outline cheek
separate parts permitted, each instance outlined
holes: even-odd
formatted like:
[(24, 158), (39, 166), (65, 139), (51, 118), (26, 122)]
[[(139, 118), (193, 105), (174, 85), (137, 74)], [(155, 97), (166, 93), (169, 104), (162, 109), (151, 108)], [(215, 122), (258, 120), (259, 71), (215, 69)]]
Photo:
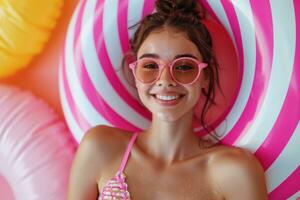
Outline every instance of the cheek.
[(136, 83), (137, 90), (139, 94), (141, 94), (145, 93), (148, 89), (146, 86), (139, 83)]
[(137, 83), (136, 85), (138, 94), (141, 101), (149, 94), (149, 88), (150, 90), (149, 86), (146, 86), (142, 84)]

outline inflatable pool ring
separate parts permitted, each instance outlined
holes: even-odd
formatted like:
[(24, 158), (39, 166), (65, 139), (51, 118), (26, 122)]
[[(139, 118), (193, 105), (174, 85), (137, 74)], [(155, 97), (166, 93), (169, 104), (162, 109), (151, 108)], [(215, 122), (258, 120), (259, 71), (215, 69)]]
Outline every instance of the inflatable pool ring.
[[(108, 8), (106, 14), (102, 12), (102, 3), (93, 1), (91, 2), (82, 1), (75, 12), (70, 24), (66, 38), (65, 50), (62, 55), (60, 73), (60, 90), (62, 103), (68, 123), (71, 129), (78, 141), (82, 138), (84, 132), (93, 125), (100, 124), (105, 124), (122, 128), (134, 131), (147, 128), (151, 120), (151, 115), (140, 102), (135, 88), (130, 87), (124, 76), (120, 66), (122, 55), (129, 49), (128, 38), (128, 34), (133, 34), (133, 32), (128, 33), (126, 17), (122, 15), (122, 9), (126, 8), (126, 1), (117, 8), (117, 6), (109, 3), (104, 3)], [(132, 26), (141, 16), (138, 12), (130, 11), (129, 21)], [(144, 14), (151, 12), (153, 7), (150, 2), (146, 3)], [(134, 10), (143, 8), (136, 2), (129, 7)], [(199, 124), (195, 123), (195, 130), (198, 132), (203, 132)], [(92, 37), (95, 33), (95, 41), (89, 41), (88, 37)], [(227, 73), (233, 74), (234, 69), (229, 69)], [(88, 9), (96, 9), (94, 13), (88, 12)], [(236, 77), (226, 77), (229, 82)], [(115, 21), (117, 16), (119, 25)], [(88, 48), (93, 48), (93, 51), (87, 50)], [(120, 16), (114, 11), (119, 11)], [(118, 32), (123, 33), (118, 35)]]
[[(229, 110), (223, 113), (222, 119), (216, 118), (215, 126), (222, 143), (246, 148), (255, 154), (262, 164), (267, 178), (267, 186), (270, 200), (294, 198), (299, 195), (300, 183), (300, 150), (299, 146), (300, 136), (300, 67), (300, 1), (283, 2), (279, 1), (216, 1), (200, 0), (208, 13), (226, 29), (232, 40), (237, 54), (239, 70), (239, 78), (236, 96)], [(65, 44), (65, 49), (62, 55), (60, 71), (60, 92), (64, 113), (68, 124), (75, 138), (80, 141), (85, 131), (92, 126), (99, 124), (104, 124), (134, 131), (146, 128), (150, 124), (151, 116), (139, 102), (135, 89), (130, 87), (124, 79), (120, 66), (122, 56), (129, 48), (128, 38), (132, 36), (133, 31), (128, 31), (127, 27), (137, 22), (147, 14), (153, 12), (154, 0), (136, 1), (124, 1), (120, 2), (96, 0), (92, 1), (81, 1), (76, 10), (69, 26)], [(204, 132), (201, 128), (195, 126), (195, 132)]]
[(0, 190), (5, 194), (1, 194), (1, 198), (8, 193), (12, 193), (15, 199), (22, 199), (26, 200), (39, 199), (65, 199), (69, 174), (76, 147), (74, 140), (67, 127), (49, 107), (42, 101), (38, 99), (28, 92), (21, 91), (17, 88), (0, 85), (0, 157), (0, 183), (4, 178), (9, 186), (4, 193), (2, 187)]
[(61, 9), (64, 3), (63, 0), (21, 0), (17, 1), (11, 0), (7, 0), (3, 1), (0, 1), (0, 70), (0, 78), (6, 77), (13, 74), (18, 70), (25, 67), (31, 60), (33, 56), (38, 54), (42, 49), (49, 37), (61, 12)]

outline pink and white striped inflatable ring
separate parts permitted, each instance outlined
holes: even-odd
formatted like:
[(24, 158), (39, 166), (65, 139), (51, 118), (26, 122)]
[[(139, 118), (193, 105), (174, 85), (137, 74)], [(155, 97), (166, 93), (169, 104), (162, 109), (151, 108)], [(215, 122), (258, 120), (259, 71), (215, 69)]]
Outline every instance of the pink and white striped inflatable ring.
[[(255, 154), (260, 160), (264, 168), (268, 187), (269, 199), (295, 199), (300, 196), (300, 144), (300, 126), (299, 122), (300, 112), (300, 17), (300, 1), (296, 0), (284, 1), (258, 1), (200, 0), (208, 13), (224, 27), (233, 41), (237, 54), (240, 71), (240, 79), (236, 97), (230, 109), (223, 118), (216, 126), (216, 131), (224, 133), (220, 138), (224, 144), (232, 145), (246, 148)], [(60, 71), (60, 91), (62, 103), (67, 122), (77, 141), (81, 139), (85, 131), (92, 126), (99, 124), (104, 124), (131, 130), (145, 129), (150, 124), (151, 116), (139, 102), (135, 91), (124, 79), (120, 66), (122, 56), (129, 48), (128, 39), (134, 34), (126, 28), (137, 22), (145, 15), (154, 11), (154, 0), (112, 0), (108, 1), (98, 0), (83, 0), (78, 6), (71, 21), (66, 39), (65, 48), (62, 55)]]

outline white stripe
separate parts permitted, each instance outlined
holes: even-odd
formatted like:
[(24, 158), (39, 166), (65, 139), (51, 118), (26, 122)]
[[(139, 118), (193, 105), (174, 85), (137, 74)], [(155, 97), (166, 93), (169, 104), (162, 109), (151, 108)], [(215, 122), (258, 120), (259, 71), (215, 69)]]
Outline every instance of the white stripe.
[(84, 134), (84, 132), (78, 125), (72, 114), (71, 110), (67, 101), (66, 96), (64, 89), (64, 86), (62, 78), (62, 65), (60, 65), (59, 68), (59, 88), (60, 98), (64, 115), (69, 128), (72, 134), (78, 143), (79, 143), (82, 138)]
[[(77, 19), (77, 17), (72, 19), (69, 28), (66, 39), (65, 60), (66, 69), (66, 73), (67, 79), (73, 99), (74, 102), (76, 106), (76, 108), (89, 123), (93, 126), (100, 124), (104, 124), (109, 125), (111, 124), (105, 120), (97, 111), (86, 96), (79, 81), (80, 75), (81, 74), (77, 75), (76, 69), (76, 65), (74, 62), (74, 53), (73, 55), (74, 47), (73, 49), (74, 43), (73, 45), (75, 23)], [(88, 3), (96, 2), (91, 0), (87, 1), (85, 11), (91, 11), (92, 9), (89, 5)]]
[[(135, 24), (140, 21), (142, 17), (142, 13), (144, 4), (144, 0), (138, 0), (140, 1), (134, 0), (128, 0), (128, 27), (129, 27)], [(137, 27), (134, 29), (129, 30), (129, 37), (132, 38), (135, 31), (136, 31)]]
[(299, 200), (300, 196), (300, 191), (297, 192), (293, 195), (286, 200), (297, 200), (297, 197)]
[[(279, 156), (265, 173), (266, 176), (269, 184), (267, 185), (268, 189), (268, 193), (274, 190), (280, 184), (300, 165), (300, 148), (299, 144), (300, 134), (300, 123), (298, 122), (297, 126), (293, 134), (285, 147)], [(294, 180), (299, 182), (300, 182), (300, 180)]]
[[(121, 47), (120, 40), (118, 32), (118, 25), (117, 21), (118, 9), (118, 0), (110, 0), (104, 2), (103, 15), (103, 35), (106, 47), (106, 49), (110, 58), (110, 60), (115, 70), (119, 69), (121, 65), (122, 52)], [(91, 17), (91, 15), (88, 16)]]
[[(119, 96), (111, 85), (106, 76), (99, 61), (94, 41), (93, 28), (93, 16), (86, 17), (84, 19), (83, 24), (85, 24), (84, 32), (81, 36), (83, 58), (87, 68), (87, 70), (93, 84), (96, 88), (97, 92), (101, 95), (105, 102), (109, 104), (111, 108), (130, 123), (136, 125), (138, 128), (143, 129), (147, 128), (149, 125), (149, 121), (142, 116), (134, 110)], [(87, 12), (87, 15), (93, 15), (93, 12)], [(88, 7), (90, 7), (89, 4), (93, 1), (87, 1)], [(94, 10), (90, 8), (85, 10)]]
[[(295, 24), (294, 11), (292, 1), (270, 1), (273, 19), (274, 37), (274, 51), (272, 68), (265, 98), (254, 121), (246, 134), (237, 140), (237, 145), (241, 147), (246, 147), (253, 152), (256, 151), (266, 138), (270, 132), (276, 121), (285, 100), (292, 74), (295, 50)], [(284, 11), (283, 16), (281, 13)]]
[[(124, 76), (123, 73), (121, 63), (122, 65), (123, 52), (122, 54), (121, 42), (119, 37), (118, 22), (118, 0), (112, 0), (108, 1), (104, 1), (103, 15), (103, 32), (104, 42), (108, 53), (109, 59), (116, 72), (117, 75), (122, 84), (130, 94), (132, 96), (136, 99), (138, 99), (138, 95), (136, 89), (130, 86)], [(127, 12), (127, 10), (123, 10), (123, 12)], [(119, 7), (121, 3), (120, 2)]]

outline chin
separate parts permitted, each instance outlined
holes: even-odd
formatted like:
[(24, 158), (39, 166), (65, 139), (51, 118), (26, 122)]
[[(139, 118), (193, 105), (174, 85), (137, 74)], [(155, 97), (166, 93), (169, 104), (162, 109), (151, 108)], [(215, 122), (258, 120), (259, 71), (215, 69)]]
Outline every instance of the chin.
[(172, 114), (162, 113), (157, 113), (156, 116), (159, 120), (167, 122), (174, 122), (178, 121), (181, 117), (182, 116)]

